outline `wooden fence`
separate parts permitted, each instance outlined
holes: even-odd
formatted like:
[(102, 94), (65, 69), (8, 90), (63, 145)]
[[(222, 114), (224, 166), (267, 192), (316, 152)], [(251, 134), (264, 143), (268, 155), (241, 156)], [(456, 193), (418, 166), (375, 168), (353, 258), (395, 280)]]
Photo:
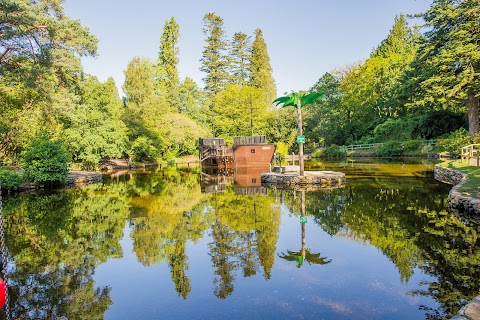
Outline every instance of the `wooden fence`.
[(461, 148), (461, 156), (462, 162), (466, 160), (470, 165), (474, 165), (478, 167), (480, 164), (480, 160), (479, 162), (480, 156), (480, 144), (471, 144)]
[[(351, 145), (343, 146), (345, 147), (347, 151), (364, 150), (366, 150), (380, 148), (385, 144), (383, 143), (373, 143), (371, 144), (367, 144)], [(434, 139), (435, 140), (420, 140), (421, 143), (427, 145), (435, 145), (438, 140)], [(405, 142), (401, 142), (402, 146)]]

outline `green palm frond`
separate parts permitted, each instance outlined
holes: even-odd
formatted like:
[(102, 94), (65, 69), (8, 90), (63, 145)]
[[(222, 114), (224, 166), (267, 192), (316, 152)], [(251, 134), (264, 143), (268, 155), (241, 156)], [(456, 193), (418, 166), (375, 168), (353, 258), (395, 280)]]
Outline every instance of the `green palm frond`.
[(308, 94), (300, 95), (293, 93), (288, 96), (286, 96), (280, 97), (271, 102), (277, 106), (281, 105), (281, 107), (285, 107), (292, 106), (296, 107), (298, 103), (299, 98), (300, 99), (301, 105), (302, 107), (314, 103), (324, 95), (322, 94), (317, 92), (313, 92)]

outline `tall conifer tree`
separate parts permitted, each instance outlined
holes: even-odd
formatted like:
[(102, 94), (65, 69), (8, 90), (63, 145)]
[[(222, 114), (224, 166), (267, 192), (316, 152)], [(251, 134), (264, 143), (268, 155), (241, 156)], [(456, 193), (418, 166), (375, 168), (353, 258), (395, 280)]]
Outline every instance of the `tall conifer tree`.
[(276, 97), (276, 86), (272, 74), (272, 68), (270, 64), (270, 59), (267, 50), (267, 46), (263, 37), (263, 33), (259, 28), (255, 32), (255, 39), (252, 46), (250, 61), (250, 85), (264, 90), (267, 101), (272, 102)]
[(161, 95), (165, 95), (167, 99), (174, 107), (179, 108), (179, 102), (178, 94), (180, 82), (177, 67), (179, 60), (179, 50), (177, 46), (179, 35), (179, 26), (173, 17), (168, 21), (166, 21), (161, 39), (160, 40), (160, 45), (158, 57), (157, 74), (156, 76), (157, 80), (157, 92)]
[(470, 134), (475, 136), (479, 131), (479, 106), (480, 84), (480, 52), (479, 48), (480, 36), (479, 18), (480, 14), (480, 0), (435, 0), (429, 10), (421, 16), (426, 20), (427, 33), (425, 32), (425, 41), (422, 47), (420, 59), (425, 67), (424, 72), (420, 77), (424, 79), (420, 84), (426, 91), (426, 99), (435, 100), (446, 105), (450, 105), (454, 102), (459, 102), (466, 105), (468, 112)]
[(245, 34), (240, 32), (234, 34), (231, 45), (230, 57), (230, 64), (231, 82), (236, 84), (243, 85), (248, 82), (249, 73), (248, 72), (249, 66), (249, 62), (251, 47), (250, 37)]
[(210, 97), (212, 97), (221, 90), (224, 89), (229, 77), (228, 70), (228, 60), (225, 52), (228, 48), (228, 43), (225, 38), (225, 32), (223, 26), (223, 19), (213, 13), (207, 13), (203, 19), (203, 33), (207, 36), (206, 43), (201, 60), (200, 60), (202, 64), (200, 70), (206, 73), (205, 79), (204, 77), (205, 89)]

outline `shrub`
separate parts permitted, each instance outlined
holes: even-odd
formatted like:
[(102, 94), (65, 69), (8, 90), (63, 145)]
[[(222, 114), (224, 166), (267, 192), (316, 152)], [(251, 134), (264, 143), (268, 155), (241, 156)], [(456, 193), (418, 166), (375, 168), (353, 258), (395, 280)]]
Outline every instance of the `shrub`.
[(316, 149), (311, 153), (311, 157), (314, 158), (321, 158), (323, 151), (323, 149)]
[(451, 156), (458, 158), (461, 154), (461, 148), (471, 143), (471, 138), (467, 130), (462, 127), (446, 136), (446, 138), (438, 141), (437, 146), (438, 146), (445, 151), (449, 152)]
[(413, 124), (407, 119), (395, 119), (389, 118), (384, 122), (376, 126), (373, 132), (375, 141), (380, 142), (392, 140), (406, 140), (411, 138)]
[(422, 144), (422, 142), (418, 140), (410, 140), (403, 143), (403, 147), (404, 151), (415, 151), (419, 149)]
[(402, 146), (400, 142), (392, 141), (390, 141), (383, 144), (383, 145), (378, 152), (378, 155), (383, 157), (387, 157), (400, 156), (403, 154), (403, 150)]
[(287, 158), (288, 154), (288, 151), (289, 147), (287, 143), (282, 142), (278, 142), (277, 144), (276, 151), (276, 159), (279, 159), (283, 161)]
[(23, 180), (23, 176), (19, 173), (10, 168), (0, 167), (0, 185), (1, 189), (7, 190), (9, 191), (18, 189)]
[(40, 185), (52, 185), (65, 182), (68, 175), (68, 166), (67, 164), (70, 158), (63, 144), (58, 140), (51, 141), (49, 134), (41, 134), (28, 145), (27, 150), (23, 157), (23, 167), (25, 171), (25, 175), (26, 179)]
[(344, 158), (348, 155), (347, 154), (346, 148), (338, 146), (334, 144), (322, 150), (319, 150), (322, 152), (318, 155), (322, 158)]

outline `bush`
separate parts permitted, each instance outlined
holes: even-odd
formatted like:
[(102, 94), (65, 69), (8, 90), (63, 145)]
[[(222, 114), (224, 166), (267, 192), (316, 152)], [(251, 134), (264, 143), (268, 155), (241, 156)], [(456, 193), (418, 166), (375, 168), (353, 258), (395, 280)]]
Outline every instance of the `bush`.
[(382, 157), (388, 157), (399, 156), (403, 155), (403, 150), (402, 146), (400, 142), (392, 141), (390, 141), (383, 144), (383, 145), (378, 152), (378, 155)]
[(448, 152), (454, 157), (458, 158), (461, 154), (461, 148), (467, 145), (471, 144), (471, 138), (467, 130), (462, 127), (446, 136), (446, 138), (438, 141), (437, 146), (443, 150)]
[(403, 143), (403, 147), (404, 151), (417, 151), (420, 147), (422, 144), (422, 142), (418, 140), (410, 140)]
[(397, 140), (401, 141), (411, 139), (412, 131), (413, 124), (407, 119), (395, 119), (389, 118), (384, 122), (376, 126), (373, 131), (374, 137), (375, 142), (381, 142), (386, 141)]
[(68, 168), (67, 164), (69, 160), (69, 156), (63, 144), (58, 140), (51, 141), (49, 134), (42, 134), (28, 145), (27, 150), (23, 157), (23, 167), (25, 171), (25, 175), (26, 179), (40, 185), (52, 185), (65, 182), (68, 175)]
[(329, 158), (344, 158), (347, 156), (347, 152), (345, 148), (334, 144), (326, 148), (320, 150), (316, 150), (312, 153), (312, 157)]
[(22, 174), (19, 173), (10, 168), (0, 167), (0, 185), (1, 189), (10, 191), (13, 190), (18, 190), (19, 186), (23, 182), (23, 178)]

